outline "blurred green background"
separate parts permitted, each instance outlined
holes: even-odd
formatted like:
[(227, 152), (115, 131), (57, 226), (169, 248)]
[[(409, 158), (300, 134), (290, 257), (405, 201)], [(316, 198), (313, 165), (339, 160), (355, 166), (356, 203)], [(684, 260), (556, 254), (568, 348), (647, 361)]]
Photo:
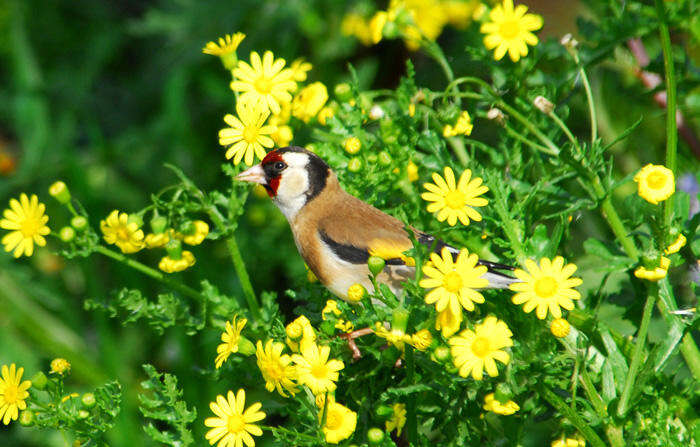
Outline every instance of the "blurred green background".
[[(363, 88), (391, 88), (397, 85), (407, 58), (414, 60), (419, 85), (442, 86), (443, 78), (435, 63), (420, 53), (410, 53), (398, 39), (367, 48), (339, 31), (343, 15), (352, 10), (371, 12), (385, 3), (306, 0), (255, 1), (143, 0), (0, 0), (0, 204), (21, 192), (37, 193), (48, 206), (51, 229), (66, 225), (66, 214), (48, 197), (47, 188), (54, 181), (62, 178), (93, 216), (93, 224), (116, 208), (129, 212), (147, 205), (148, 195), (175, 181), (170, 171), (162, 167), (165, 162), (177, 164), (204, 189), (224, 188), (228, 181), (220, 170), (224, 152), (216, 140), (224, 114), (232, 110), (233, 96), (227, 85), (230, 79), (217, 58), (200, 53), (205, 42), (239, 30), (248, 35), (238, 51), (245, 60), (249, 51), (269, 49), (289, 62), (302, 56), (314, 64), (309, 79), (322, 81), (329, 87), (349, 79), (348, 62), (357, 69)], [(191, 337), (174, 327), (161, 336), (139, 322), (125, 327), (101, 312), (83, 310), (85, 299), (106, 300), (114, 289), (126, 286), (154, 295), (159, 291), (140, 275), (99, 257), (66, 261), (43, 249), (32, 258), (18, 261), (0, 253), (0, 364), (22, 364), (30, 375), (46, 368), (53, 357), (65, 357), (73, 363), (72, 384), (81, 392), (115, 377), (124, 387), (124, 404), (118, 425), (110, 434), (112, 446), (149, 445), (141, 428), (135, 397), (144, 375), (140, 365), (147, 362), (178, 376), (187, 401), (198, 409), (197, 434), (204, 445), (202, 420), (210, 400), (231, 385), (209, 381), (200, 365), (211, 365), (219, 333), (210, 330)], [(635, 76), (636, 62), (626, 53), (590, 69), (600, 107), (601, 133), (607, 140), (644, 115), (643, 125), (628, 139), (614, 148), (620, 178), (637, 169), (642, 163), (662, 161), (664, 111), (654, 104), (649, 90)], [(304, 268), (283, 217), (265, 200), (252, 197), (237, 234), (256, 290), (274, 290), (285, 300), (283, 291), (305, 281)], [(193, 249), (213, 251), (212, 255), (199, 258), (198, 267), (182, 275), (186, 283), (195, 284), (206, 278), (228, 295), (242, 297), (223, 243)], [(527, 2), (531, 10), (545, 16), (544, 39), (575, 31), (575, 14), (587, 14), (576, 2), (541, 1)], [(43, 446), (66, 445), (59, 433), (24, 430), (17, 424), (0, 425), (0, 446)], [(462, 32), (447, 27), (439, 40), (458, 73), (479, 74), (463, 48), (476, 31)], [(691, 121), (698, 118), (694, 95), (681, 96), (681, 108)], [(581, 123), (571, 125), (584, 136), (588, 132), (584, 109), (580, 110)], [(651, 47), (652, 69), (661, 68), (658, 48)], [(157, 265), (157, 255), (145, 253), (145, 263)], [(258, 247), (276, 247), (274, 257)]]

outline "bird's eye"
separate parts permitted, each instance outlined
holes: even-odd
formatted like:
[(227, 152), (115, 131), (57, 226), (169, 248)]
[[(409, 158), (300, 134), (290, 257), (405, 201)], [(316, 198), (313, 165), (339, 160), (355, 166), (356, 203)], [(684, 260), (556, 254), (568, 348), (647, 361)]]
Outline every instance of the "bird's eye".
[(283, 162), (276, 162), (274, 166), (274, 167), (276, 171), (280, 171), (286, 168), (286, 164)]

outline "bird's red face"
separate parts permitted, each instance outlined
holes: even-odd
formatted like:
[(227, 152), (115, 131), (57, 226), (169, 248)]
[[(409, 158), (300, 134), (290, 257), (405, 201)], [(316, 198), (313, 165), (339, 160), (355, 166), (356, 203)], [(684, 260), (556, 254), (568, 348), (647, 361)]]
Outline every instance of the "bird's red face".
[(328, 166), (316, 155), (300, 147), (286, 147), (269, 152), (261, 163), (248, 169), (237, 176), (238, 180), (262, 184), (269, 195), (284, 214), (289, 218), (293, 216), (310, 200), (320, 193), (326, 184), (326, 180), (330, 172)]

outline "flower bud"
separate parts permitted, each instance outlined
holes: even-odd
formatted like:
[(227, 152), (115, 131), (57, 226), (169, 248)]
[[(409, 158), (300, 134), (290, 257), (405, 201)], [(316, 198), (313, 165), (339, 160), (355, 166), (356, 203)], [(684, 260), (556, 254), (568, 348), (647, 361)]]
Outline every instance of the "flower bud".
[(153, 234), (161, 234), (167, 229), (168, 223), (168, 219), (163, 216), (156, 215), (151, 219), (150, 224)]
[(375, 412), (376, 416), (380, 419), (386, 419), (390, 418), (393, 414), (394, 412), (392, 408), (392, 407), (385, 405), (380, 405), (376, 407)]
[(349, 137), (344, 140), (343, 145), (344, 148), (347, 153), (353, 155), (359, 152), (362, 146), (360, 140), (356, 137)]
[(85, 393), (81, 398), (82, 404), (87, 408), (91, 408), (95, 406), (96, 402), (95, 395), (92, 393)]
[(88, 411), (84, 410), (79, 410), (77, 416), (79, 420), (83, 420), (88, 418), (90, 415), (90, 413)]
[(378, 154), (378, 160), (380, 164), (386, 166), (391, 164), (392, 160), (392, 159), (389, 153), (385, 151), (383, 151)]
[(34, 414), (33, 412), (29, 410), (25, 410), (20, 413), (19, 417), (19, 421), (22, 426), (30, 426), (33, 424), (34, 420)]
[(359, 284), (354, 284), (349, 287), (347, 292), (348, 298), (351, 302), (359, 302), (364, 298), (367, 293), (366, 289), (362, 285), (358, 283)]
[(62, 241), (66, 243), (70, 242), (75, 238), (76, 234), (75, 230), (71, 227), (67, 226), (60, 229), (59, 233), (59, 237)]
[(182, 245), (180, 241), (176, 239), (171, 239), (166, 245), (166, 250), (170, 259), (174, 260), (178, 260), (182, 258)]
[(351, 172), (358, 172), (361, 170), (362, 166), (362, 162), (359, 158), (355, 157), (348, 161), (348, 164), (347, 169)]
[(62, 181), (57, 181), (49, 187), (49, 194), (53, 197), (59, 202), (64, 205), (69, 203), (71, 199), (71, 195), (69, 190), (66, 184)]
[(50, 366), (50, 373), (55, 374), (63, 375), (69, 373), (71, 368), (71, 365), (66, 359), (62, 358), (56, 358), (51, 361)]
[(46, 376), (43, 372), (39, 371), (31, 378), (32, 387), (37, 389), (42, 390), (44, 389), (48, 381)]
[(381, 444), (384, 439), (385, 435), (383, 431), (379, 428), (373, 427), (368, 430), (367, 434), (367, 438), (370, 445), (377, 445)]
[(402, 307), (398, 307), (394, 309), (392, 316), (391, 329), (400, 331), (405, 332), (410, 314), (408, 310)]
[(350, 85), (346, 83), (342, 83), (336, 85), (334, 89), (334, 93), (338, 100), (342, 101), (346, 101), (352, 98), (352, 93)]
[(378, 275), (384, 268), (386, 264), (385, 260), (383, 258), (376, 256), (370, 256), (368, 260), (368, 265), (369, 269), (373, 276)]
[(567, 33), (561, 38), (560, 42), (570, 53), (574, 50), (575, 50), (578, 45), (578, 41), (574, 38), (573, 37), (571, 33)]
[(445, 363), (449, 361), (450, 359), (450, 349), (446, 346), (437, 346), (433, 352), (433, 354), (434, 360), (440, 363)]
[(496, 387), (495, 391), (494, 396), (496, 400), (502, 403), (506, 403), (513, 397), (513, 393), (511, 389), (507, 384), (503, 383), (499, 383)]
[(565, 338), (569, 334), (570, 330), (570, 325), (567, 320), (561, 318), (553, 320), (550, 326), (550, 330), (553, 335), (558, 338)]
[(546, 98), (540, 95), (535, 98), (533, 102), (534, 106), (543, 113), (548, 114), (552, 113), (554, 109), (554, 104)]
[(500, 125), (504, 125), (505, 121), (505, 116), (504, 114), (500, 109), (496, 108), (492, 108), (488, 110), (487, 115), (487, 119), (494, 121), (498, 124)]
[(136, 223), (136, 224), (139, 228), (143, 226), (143, 219), (140, 215), (136, 214), (130, 214), (128, 218), (128, 223)]
[(88, 225), (88, 221), (86, 217), (82, 216), (76, 216), (71, 219), (71, 225), (75, 230), (80, 231), (84, 230), (86, 229)]
[(409, 162), (406, 168), (407, 175), (408, 179), (410, 182), (414, 182), (418, 180), (419, 178), (418, 170), (418, 166), (414, 163), (412, 162), (413, 161)]
[(376, 120), (380, 119), (384, 117), (385, 113), (381, 106), (377, 105), (375, 105), (370, 109), (369, 116), (371, 119)]

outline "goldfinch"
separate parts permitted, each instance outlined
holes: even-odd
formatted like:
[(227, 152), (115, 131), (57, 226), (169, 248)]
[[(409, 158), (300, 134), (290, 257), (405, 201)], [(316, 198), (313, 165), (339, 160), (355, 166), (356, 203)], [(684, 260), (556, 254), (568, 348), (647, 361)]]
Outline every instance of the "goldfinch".
[[(414, 261), (403, 253), (412, 248), (413, 244), (402, 222), (349, 194), (343, 190), (336, 175), (322, 159), (315, 154), (300, 147), (286, 147), (272, 151), (259, 163), (236, 176), (238, 180), (262, 184), (273, 201), (289, 222), (298, 251), (310, 269), (332, 293), (343, 299), (347, 299), (348, 288), (352, 285), (359, 283), (369, 291), (373, 290), (367, 261), (370, 256), (379, 256), (385, 260), (386, 266), (377, 277), (378, 282), (386, 284), (397, 296), (401, 291), (402, 283), (414, 277), (415, 269)], [(484, 277), (489, 281), (488, 288), (505, 288), (517, 280), (497, 270), (512, 270), (512, 267), (486, 261), (478, 261), (489, 268)], [(417, 241), (439, 252), (445, 247), (456, 257), (460, 250), (452, 247), (428, 234), (411, 228)]]

